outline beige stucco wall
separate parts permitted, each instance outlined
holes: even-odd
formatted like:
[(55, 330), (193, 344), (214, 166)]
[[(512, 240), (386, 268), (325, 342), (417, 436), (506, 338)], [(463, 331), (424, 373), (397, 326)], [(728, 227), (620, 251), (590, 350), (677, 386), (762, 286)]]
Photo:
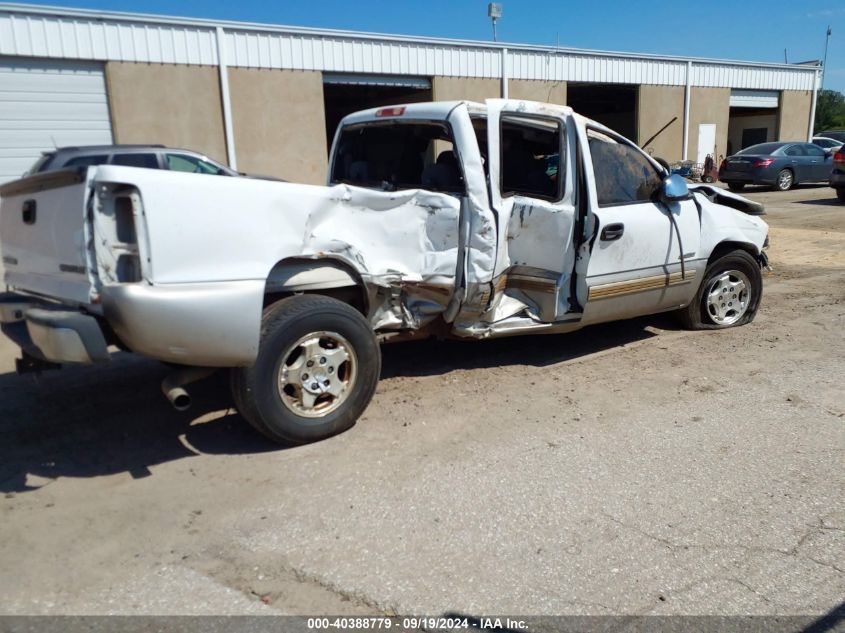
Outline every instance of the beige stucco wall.
[(716, 123), (716, 155), (717, 165), (719, 156), (726, 154), (729, 121), (730, 103), (730, 88), (712, 88), (692, 87), (691, 92), (688, 159), (693, 161), (697, 159), (699, 125), (705, 123)]
[(656, 157), (660, 157), (671, 163), (681, 160), (682, 156), (684, 117), (684, 87), (643, 85), (639, 87), (638, 106), (638, 123), (639, 143), (645, 142), (675, 117), (678, 118), (644, 149)]
[(235, 148), (239, 171), (274, 176), (291, 181), (313, 184), (324, 184), (327, 171), (327, 151), (322, 74), (318, 72), (267, 70), (230, 68), (228, 72)]
[(218, 73), (217, 68), (195, 66), (109, 62), (105, 65), (115, 143), (161, 144), (192, 149), (226, 164), (226, 151)]
[(508, 90), (509, 98), (514, 99), (520, 99), (566, 105), (567, 89), (566, 82), (560, 81), (542, 81), (512, 79), (508, 81)]
[(435, 76), (432, 80), (433, 99), (437, 101), (452, 100), (468, 100), (481, 102), (489, 98), (499, 98), (501, 94), (501, 83), (499, 79), (447, 77)]
[(812, 93), (808, 91), (782, 91), (780, 101), (780, 113), (778, 125), (778, 140), (790, 141), (795, 140), (806, 141), (808, 137), (810, 112), (812, 104)]

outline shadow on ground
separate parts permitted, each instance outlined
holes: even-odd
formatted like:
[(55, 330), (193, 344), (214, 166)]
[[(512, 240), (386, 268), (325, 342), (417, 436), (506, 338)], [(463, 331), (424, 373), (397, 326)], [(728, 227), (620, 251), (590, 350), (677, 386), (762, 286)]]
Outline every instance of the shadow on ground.
[[(737, 192), (740, 196), (746, 193), (763, 193), (767, 192), (776, 194), (779, 193), (787, 193), (785, 192), (778, 192), (772, 185), (746, 185), (741, 191)], [(829, 186), (827, 183), (802, 183), (794, 186), (790, 191), (813, 190)]]
[[(17, 493), (37, 489), (57, 477), (93, 477), (125, 472), (138, 479), (149, 476), (154, 465), (202, 454), (244, 455), (283, 449), (261, 437), (235, 411), (230, 397), (227, 372), (222, 371), (191, 387), (194, 408), (181, 414), (170, 407), (158, 388), (169, 369), (157, 362), (119, 352), (108, 366), (71, 367), (37, 376), (0, 375), (0, 492)], [(444, 374), (454, 370), (515, 365), (549, 366), (656, 336), (645, 328), (677, 329), (673, 317), (659, 315), (588, 328), (569, 334), (518, 337), (488, 341), (426, 341), (385, 345), (382, 378)]]
[(839, 201), (834, 192), (833, 197), (824, 199), (816, 199), (804, 200), (796, 201), (797, 204), (817, 206), (832, 206), (836, 207), (841, 206), (845, 207), (845, 202)]
[(188, 412), (180, 413), (171, 408), (160, 392), (159, 383), (170, 370), (162, 364), (120, 353), (115, 355), (113, 362), (104, 367), (72, 367), (36, 376), (0, 375), (0, 492), (20, 492), (37, 488), (48, 480), (60, 477), (91, 477), (126, 472), (137, 478), (150, 476), (150, 466), (200, 454), (248, 454), (279, 449), (252, 430), (232, 409), (225, 372), (218, 374), (194, 386), (195, 406)]
[(438, 341), (428, 340), (383, 346), (382, 379), (400, 376), (417, 376), (440, 375), (456, 369), (471, 369), (514, 365), (549, 366), (657, 336), (646, 328), (652, 326), (664, 330), (676, 330), (680, 327), (674, 316), (662, 314), (594, 326), (566, 334), (519, 336), (482, 341), (470, 340), (452, 340)]

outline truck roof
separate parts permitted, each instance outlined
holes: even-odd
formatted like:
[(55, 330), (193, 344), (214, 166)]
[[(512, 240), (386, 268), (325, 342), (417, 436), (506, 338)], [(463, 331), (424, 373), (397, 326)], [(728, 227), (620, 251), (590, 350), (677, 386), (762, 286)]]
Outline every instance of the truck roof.
[(345, 125), (380, 119), (396, 117), (430, 119), (446, 119), (455, 106), (464, 103), (483, 109), (485, 104), (461, 100), (448, 101), (424, 102), (381, 106), (353, 113), (343, 118), (340, 125)]
[[(394, 118), (445, 120), (453, 109), (460, 104), (466, 104), (471, 114), (482, 114), (487, 112), (487, 103), (465, 100), (452, 100), (450, 101), (443, 101), (423, 102), (382, 106), (352, 113), (342, 119), (341, 126), (364, 122)], [(572, 113), (571, 107), (554, 104), (547, 104), (555, 108), (562, 108), (565, 113)], [(515, 101), (525, 101), (523, 100), (511, 100)]]

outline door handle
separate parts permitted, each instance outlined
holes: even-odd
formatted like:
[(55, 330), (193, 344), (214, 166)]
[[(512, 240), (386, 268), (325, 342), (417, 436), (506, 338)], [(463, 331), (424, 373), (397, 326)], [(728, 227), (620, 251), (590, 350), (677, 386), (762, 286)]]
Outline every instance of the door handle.
[(22, 219), (25, 224), (31, 225), (35, 223), (36, 219), (36, 202), (34, 199), (24, 200), (22, 207)]
[(601, 241), (614, 241), (619, 239), (623, 236), (624, 230), (624, 223), (613, 223), (605, 226), (601, 232), (600, 237)]

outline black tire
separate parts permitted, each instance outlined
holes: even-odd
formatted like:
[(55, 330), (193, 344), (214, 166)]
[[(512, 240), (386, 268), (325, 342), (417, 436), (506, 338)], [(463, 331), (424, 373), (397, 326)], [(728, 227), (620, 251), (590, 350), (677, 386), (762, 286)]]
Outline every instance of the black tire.
[(840, 189), (836, 189), (836, 191), (837, 197), (840, 202), (845, 202), (845, 188), (838, 188)]
[[(297, 295), (279, 301), (266, 308), (263, 315), (260, 344), (257, 359), (251, 367), (232, 369), (230, 379), (233, 396), (237, 410), (254, 428), (273, 441), (285, 444), (303, 444), (328, 438), (352, 427), (371, 401), (379, 379), (381, 367), (380, 349), (374, 333), (362, 315), (349, 305), (330, 297), (315, 295)], [(313, 334), (322, 341), (316, 333), (328, 333), (338, 334), (351, 349), (354, 365), (349, 385), (337, 407), (315, 417), (301, 416), (282, 400), (283, 392), (278, 386), (283, 364), (289, 362), (290, 347)]]
[(728, 185), (729, 190), (733, 192), (738, 192), (743, 191), (745, 187), (745, 183), (741, 183), (729, 182)]
[[(762, 296), (762, 275), (759, 263), (748, 252), (741, 250), (733, 250), (712, 261), (706, 268), (703, 281), (690, 304), (677, 313), (686, 328), (691, 330), (720, 329), (744, 325), (753, 321), (759, 308)], [(708, 294), (709, 290), (719, 278), (729, 271), (738, 271), (744, 274), (749, 282), (750, 287), (746, 310), (739, 319), (730, 323), (721, 323), (717, 321), (708, 309)]]
[(791, 169), (783, 169), (778, 174), (774, 189), (778, 191), (789, 191), (796, 184), (795, 181), (794, 174)]

